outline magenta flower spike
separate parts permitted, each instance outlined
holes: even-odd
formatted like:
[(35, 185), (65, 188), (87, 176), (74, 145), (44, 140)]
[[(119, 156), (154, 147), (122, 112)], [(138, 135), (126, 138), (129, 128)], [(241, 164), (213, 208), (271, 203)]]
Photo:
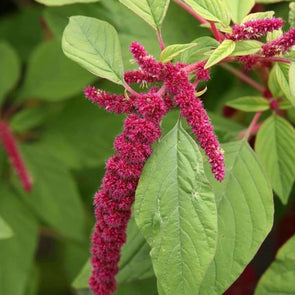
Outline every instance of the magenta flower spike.
[(251, 20), (242, 24), (235, 25), (232, 30), (232, 34), (226, 34), (226, 38), (235, 41), (243, 40), (256, 39), (260, 38), (268, 32), (272, 32), (279, 29), (284, 25), (284, 21), (281, 19), (273, 18), (271, 19), (267, 19)]
[(284, 53), (288, 50), (293, 46), (295, 45), (295, 28), (292, 28), (282, 36), (262, 46), (262, 54), (266, 56), (267, 57), (271, 57), (278, 54)]
[(0, 125), (0, 141), (10, 161), (12, 166), (21, 182), (21, 183), (23, 187), (26, 192), (30, 192), (32, 189), (32, 180), (27, 170), (21, 154), (18, 147), (17, 142), (14, 136), (7, 123), (1, 120)]

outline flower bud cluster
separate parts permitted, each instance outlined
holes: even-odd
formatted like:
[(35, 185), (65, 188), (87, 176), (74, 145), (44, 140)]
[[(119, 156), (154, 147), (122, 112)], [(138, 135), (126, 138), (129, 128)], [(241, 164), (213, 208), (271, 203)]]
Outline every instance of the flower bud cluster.
[[(115, 276), (117, 272), (121, 246), (126, 242), (126, 227), (131, 214), (131, 207), (134, 201), (135, 191), (144, 165), (152, 152), (152, 145), (161, 135), (160, 122), (165, 114), (176, 105), (181, 108), (181, 113), (187, 120), (209, 158), (212, 167), (212, 171), (220, 182), (224, 176), (224, 164), (223, 153), (213, 132), (213, 128), (200, 100), (195, 97), (195, 90), (189, 79), (185, 69), (185, 65), (178, 62), (175, 66), (171, 63), (164, 64), (151, 57), (139, 43), (133, 42), (131, 46), (131, 53), (141, 69), (125, 73), (124, 79), (128, 84), (135, 83), (141, 84), (145, 83), (162, 82), (163, 86), (159, 89), (158, 87), (151, 87), (147, 93), (134, 93), (127, 96), (107, 93), (89, 86), (85, 88), (85, 96), (95, 103), (111, 112), (129, 114), (124, 123), (123, 133), (117, 136), (114, 143), (116, 155), (109, 159), (106, 165), (106, 172), (100, 190), (96, 193), (94, 202), (96, 219), (95, 230), (92, 239), (92, 275), (89, 282), (91, 288), (96, 295), (109, 295), (116, 290)], [(195, 68), (197, 80), (206, 80), (210, 78), (209, 71), (204, 69), (204, 62), (200, 62)]]
[(226, 34), (226, 38), (235, 41), (254, 39), (258, 39), (264, 35), (268, 32), (272, 32), (279, 29), (284, 25), (284, 21), (281, 19), (274, 18), (270, 19), (266, 19), (252, 20), (246, 22), (242, 24), (235, 25), (232, 29), (232, 34)]
[(282, 36), (262, 46), (262, 54), (266, 56), (267, 57), (271, 57), (278, 54), (284, 53), (288, 50), (293, 46), (295, 45), (295, 28), (292, 28)]

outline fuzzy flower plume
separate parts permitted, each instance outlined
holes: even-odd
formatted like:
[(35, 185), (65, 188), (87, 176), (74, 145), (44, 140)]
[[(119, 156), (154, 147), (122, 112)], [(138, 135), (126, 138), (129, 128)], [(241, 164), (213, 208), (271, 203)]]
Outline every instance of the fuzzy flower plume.
[(288, 50), (293, 46), (295, 45), (295, 28), (292, 28), (282, 36), (262, 46), (262, 54), (266, 56), (267, 57), (271, 57), (278, 54), (284, 53)]
[(0, 121), (0, 143), (2, 143), (2, 145), (11, 163), (11, 164), (20, 180), (23, 187), (25, 191), (30, 192), (32, 188), (32, 181), (30, 176), (27, 170), (26, 169), (25, 164), (18, 148), (16, 140), (14, 136), (7, 123), (3, 121)]
[(235, 41), (254, 39), (258, 39), (264, 35), (268, 32), (272, 32), (279, 29), (284, 25), (284, 21), (281, 19), (274, 18), (270, 19), (266, 19), (252, 20), (246, 22), (242, 24), (235, 25), (232, 30), (232, 34), (226, 34), (226, 38)]
[(91, 87), (86, 87), (85, 92), (86, 96), (94, 102), (110, 111), (118, 113), (125, 112), (130, 114), (131, 108), (136, 113), (128, 115), (124, 123), (124, 132), (115, 138), (114, 147), (116, 155), (110, 158), (106, 165), (106, 172), (102, 182), (101, 189), (96, 193), (94, 202), (96, 219), (95, 231), (92, 237), (91, 261), (92, 265), (92, 274), (89, 281), (90, 286), (93, 292), (97, 295), (111, 295), (116, 289), (116, 283), (115, 276), (118, 272), (118, 263), (120, 259), (120, 253), (122, 245), (126, 242), (126, 228), (131, 215), (131, 207), (134, 201), (135, 193), (139, 178), (141, 174), (144, 164), (151, 154), (152, 150), (151, 145), (162, 136), (159, 124), (166, 110), (163, 100), (152, 91), (146, 94), (139, 95), (136, 99), (128, 101), (128, 107), (126, 107), (126, 102), (121, 96), (111, 95), (97, 90)]
[[(161, 137), (160, 123), (164, 115), (175, 106), (179, 106), (182, 114), (186, 119), (209, 158), (215, 177), (220, 181), (224, 178), (224, 172), (223, 153), (213, 132), (213, 128), (200, 100), (195, 97), (195, 90), (189, 79), (185, 69), (186, 65), (179, 63), (175, 65), (171, 63), (164, 64), (157, 61), (145, 51), (144, 47), (138, 43), (133, 42), (130, 51), (141, 69), (124, 73), (124, 81), (129, 84), (135, 83), (142, 84), (161, 82), (163, 87), (150, 87), (147, 93), (134, 93), (127, 96), (108, 93), (89, 86), (85, 88), (85, 96), (94, 103), (110, 112), (123, 113), (128, 115), (124, 123), (123, 133), (117, 136), (114, 142), (114, 149), (116, 154), (107, 161), (105, 174), (100, 189), (96, 194), (94, 200), (96, 220), (95, 229), (92, 238), (91, 258), (92, 268), (92, 274), (89, 281), (90, 286), (95, 295), (111, 295), (116, 289), (116, 282), (115, 277), (118, 272), (118, 266), (121, 248), (126, 240), (126, 227), (131, 214), (131, 207), (134, 201), (136, 188), (144, 165), (152, 152), (152, 144)], [(197, 80), (206, 80), (210, 79), (209, 70), (204, 70), (204, 63), (200, 62), (194, 69)]]

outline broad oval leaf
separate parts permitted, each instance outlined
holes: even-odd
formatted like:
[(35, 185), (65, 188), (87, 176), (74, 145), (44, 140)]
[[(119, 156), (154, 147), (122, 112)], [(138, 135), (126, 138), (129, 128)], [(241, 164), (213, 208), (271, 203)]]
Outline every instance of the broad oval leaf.
[(29, 271), (32, 265), (36, 248), (38, 241), (38, 226), (36, 218), (28, 208), (21, 201), (16, 192), (12, 190), (2, 181), (0, 181), (0, 214), (10, 226), (14, 234), (10, 239), (0, 239), (0, 294), (6, 294), (21, 295), (25, 294), (25, 289), (30, 275)]
[(291, 28), (294, 27), (295, 27), (295, 2), (291, 2), (289, 5), (289, 10), (290, 8), (289, 13), (288, 21), (289, 23)]
[(77, 3), (90, 3), (97, 2), (100, 0), (34, 0), (42, 4), (49, 6), (59, 6), (72, 4)]
[(241, 97), (231, 101), (227, 102), (226, 105), (231, 107), (235, 109), (241, 110), (247, 112), (255, 112), (268, 110), (270, 107), (269, 103), (265, 98), (257, 96), (244, 96), (246, 97)]
[(224, 2), (219, 0), (184, 0), (184, 2), (191, 6), (193, 10), (199, 14), (202, 17), (208, 20), (213, 21), (219, 22), (226, 26), (228, 26), (230, 22), (230, 19), (229, 14)]
[(213, 261), (210, 266), (202, 283), (199, 294), (204, 295), (220, 295), (235, 281), (255, 255), (264, 239), (265, 239), (271, 228), (273, 223), (273, 210), (274, 212), (272, 193), (271, 187), (263, 168), (254, 152), (246, 141), (242, 140), (237, 142), (232, 142), (222, 145), (225, 152), (225, 158), (226, 176), (222, 183), (217, 182), (211, 175), (211, 171), (207, 173), (214, 188), (216, 198), (218, 214), (218, 235), (217, 250)]
[(255, 4), (255, 0), (230, 0), (225, 0), (225, 3), (233, 21), (236, 23), (240, 23), (245, 16), (247, 15), (254, 5)]
[(266, 121), (262, 125), (257, 135), (255, 145), (255, 149), (270, 178), (274, 190), (280, 198), (283, 203), (286, 204), (295, 178), (295, 156), (294, 152), (295, 148), (295, 131), (292, 125), (282, 118), (278, 116), (272, 116)]
[[(295, 101), (295, 62), (293, 62), (290, 64), (289, 73), (289, 83), (290, 93), (294, 99)], [(293, 105), (295, 106), (294, 103)], [(295, 2), (294, 3), (295, 5)]]
[[(144, 238), (141, 234), (133, 218), (128, 222), (127, 233), (127, 242), (123, 245), (121, 254), (121, 258), (119, 264), (119, 272), (116, 277), (118, 284), (131, 282), (137, 280), (142, 280), (154, 276), (151, 260), (149, 256), (150, 247), (146, 242)], [(89, 259), (71, 285), (76, 289), (85, 289), (89, 288), (88, 281), (91, 274), (91, 265)]]
[(150, 253), (158, 283), (159, 294), (172, 295), (187, 295), (196, 294), (202, 279), (215, 253), (217, 233), (217, 216), (215, 200), (211, 187), (204, 173), (202, 156), (195, 142), (186, 132), (178, 122), (175, 127), (162, 139), (145, 165), (136, 191), (135, 212), (135, 220), (144, 236), (152, 249)]
[(262, 43), (258, 41), (254, 40), (244, 40), (240, 41), (237, 41), (236, 44), (235, 48), (231, 56), (241, 56), (253, 54), (257, 52), (261, 49)]
[(142, 18), (156, 30), (160, 30), (159, 29), (163, 21), (167, 11), (169, 4), (170, 0), (119, 0), (119, 1), (133, 11), (139, 16)]
[(13, 232), (11, 228), (1, 216), (0, 217), (0, 240), (3, 239), (7, 239), (12, 237), (13, 236)]
[(280, 248), (276, 256), (275, 260), (262, 276), (257, 286), (255, 291), (255, 295), (286, 295), (295, 294), (295, 286), (294, 282), (295, 276), (295, 257), (294, 253), (295, 245), (295, 236), (293, 236)]
[(0, 106), (6, 94), (15, 87), (16, 84), (19, 78), (20, 74), (21, 67), (19, 58), (13, 47), (11, 47), (8, 43), (4, 42), (0, 42), (0, 67), (1, 71), (0, 80)]
[(177, 44), (171, 45), (167, 47), (161, 52), (160, 57), (161, 62), (166, 63), (170, 61), (181, 54), (190, 49), (197, 46), (197, 43), (189, 43), (187, 44)]
[(57, 101), (70, 98), (72, 96), (82, 92), (84, 87), (94, 81), (95, 77), (75, 63), (64, 56), (60, 47), (60, 42), (55, 40), (53, 41), (45, 42), (37, 47), (33, 52), (30, 60), (28, 69), (23, 86), (19, 95), (23, 98), (34, 97), (42, 100), (53, 101)]
[(82, 16), (72, 16), (67, 26), (64, 31), (62, 41), (62, 47), (66, 56), (75, 61), (95, 75), (112, 81), (118, 84), (123, 84), (123, 64), (122, 62), (120, 45), (117, 33), (113, 26), (106, 22), (94, 18)]
[(236, 44), (234, 41), (230, 40), (225, 40), (216, 48), (210, 56), (204, 68), (206, 69), (207, 68), (211, 67), (219, 62), (225, 58), (231, 55), (232, 53), (235, 49)]
[[(289, 65), (287, 64), (280, 63), (276, 63), (274, 67), (275, 69), (276, 78), (279, 86), (286, 97), (293, 106), (295, 106), (295, 96), (293, 96), (290, 90), (288, 78)], [(292, 90), (293, 88), (295, 86), (292, 86)]]
[(268, 86), (272, 94), (275, 98), (279, 98), (284, 95), (279, 84), (278, 83), (276, 75), (276, 66), (275, 66), (271, 69), (268, 81)]

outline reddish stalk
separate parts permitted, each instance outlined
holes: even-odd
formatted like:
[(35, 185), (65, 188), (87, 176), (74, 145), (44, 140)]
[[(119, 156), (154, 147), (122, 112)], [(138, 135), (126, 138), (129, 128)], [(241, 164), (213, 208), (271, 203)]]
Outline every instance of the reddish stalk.
[(211, 30), (216, 40), (220, 43), (222, 42), (222, 37), (221, 39), (220, 33), (217, 29), (215, 23), (212, 21), (210, 21)]
[(196, 13), (190, 6), (180, 0), (174, 0), (175, 4), (176, 3), (183, 8), (194, 17), (200, 22), (203, 24), (209, 24), (209, 22)]
[(157, 37), (161, 50), (164, 50), (165, 48), (165, 46), (162, 38), (161, 29), (160, 29), (156, 32), (157, 36)]
[[(260, 128), (262, 124), (262, 123), (263, 122), (259, 123), (254, 126), (253, 127), (250, 134), (248, 135), (250, 136), (256, 134)], [(244, 138), (248, 130), (248, 128), (244, 130), (239, 134), (238, 138), (240, 139)]]
[(11, 163), (11, 164), (20, 180), (23, 187), (25, 191), (30, 192), (32, 188), (32, 181), (28, 171), (26, 169), (25, 164), (22, 157), (17, 145), (17, 143), (14, 135), (5, 121), (0, 121), (0, 141)]
[(236, 69), (228, 65), (224, 64), (223, 63), (222, 67), (236, 76), (241, 80), (245, 82), (249, 85), (256, 89), (262, 93), (266, 90), (264, 87), (251, 78), (247, 76), (247, 75)]
[[(243, 139), (244, 138), (248, 141), (249, 138), (251, 134), (256, 133), (260, 126), (258, 127), (257, 123), (262, 113), (263, 112), (257, 112), (254, 116), (250, 124), (248, 129), (243, 134)], [(242, 138), (240, 137), (242, 134), (240, 134), (239, 138)]]

